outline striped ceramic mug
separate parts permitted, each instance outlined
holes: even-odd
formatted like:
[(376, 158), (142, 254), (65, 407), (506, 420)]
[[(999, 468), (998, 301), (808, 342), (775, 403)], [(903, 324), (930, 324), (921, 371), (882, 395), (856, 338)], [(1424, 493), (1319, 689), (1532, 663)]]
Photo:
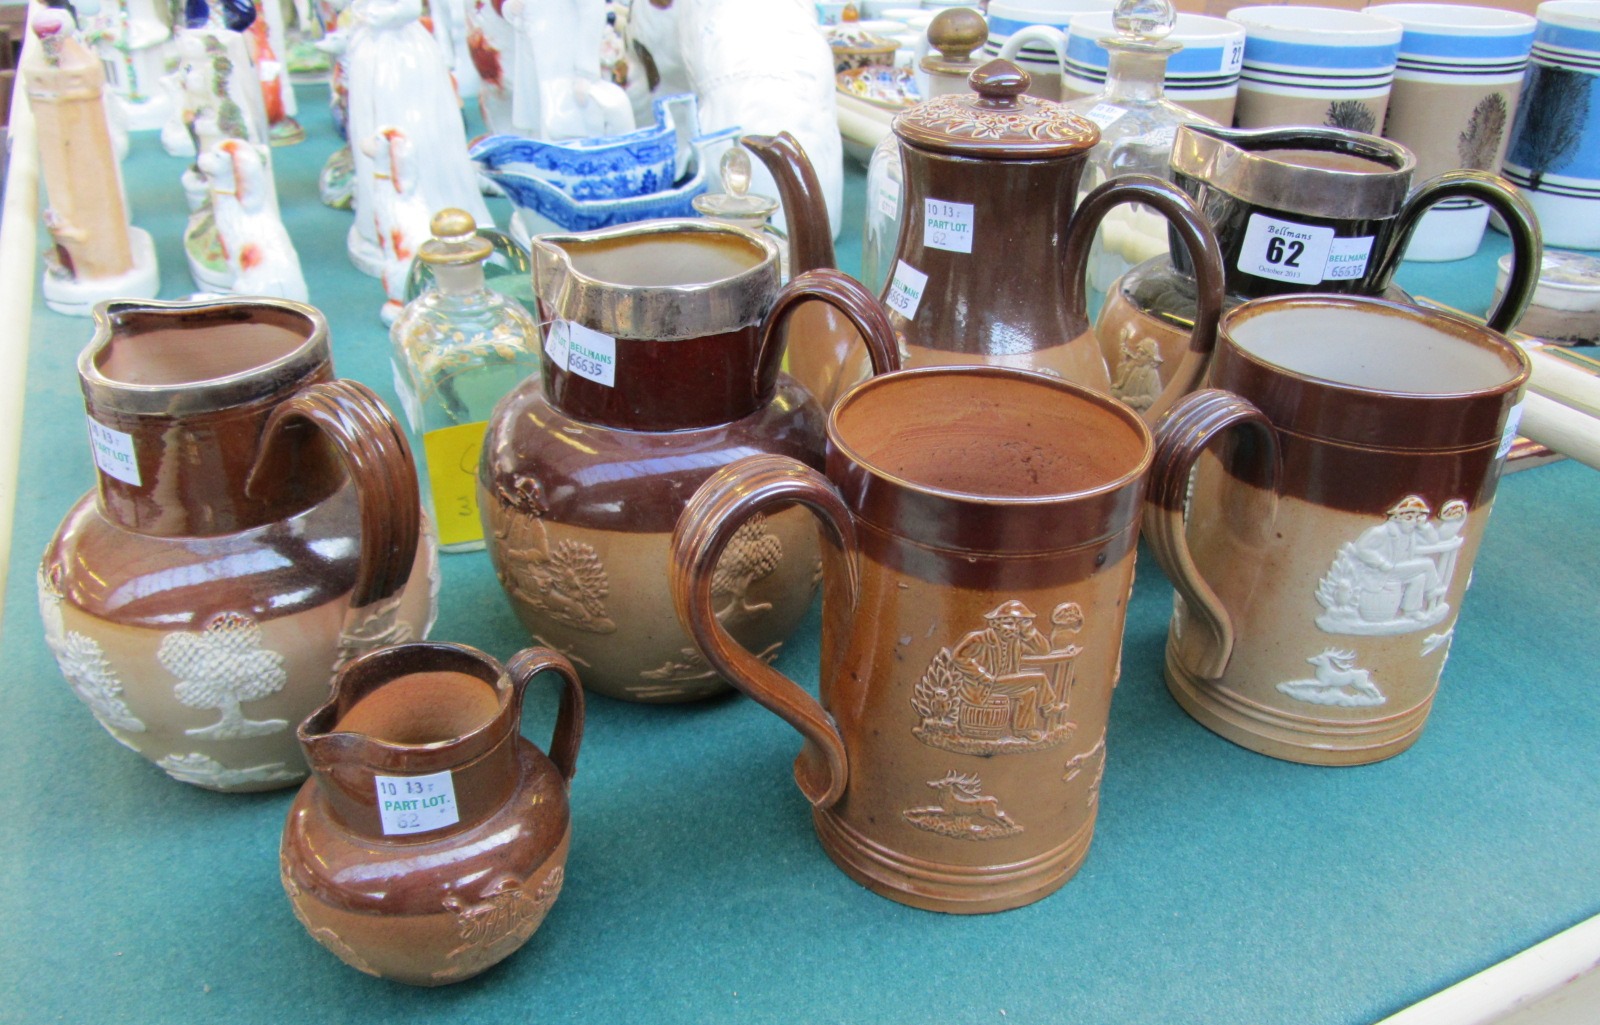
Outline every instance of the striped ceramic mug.
[(1233, 9), (1227, 18), (1246, 27), (1246, 40), (1235, 121), (1242, 128), (1300, 125), (1324, 125), (1373, 134), (1381, 133), (1403, 29), (1399, 22), (1374, 15), (1331, 8), (1280, 6), (1250, 6)]

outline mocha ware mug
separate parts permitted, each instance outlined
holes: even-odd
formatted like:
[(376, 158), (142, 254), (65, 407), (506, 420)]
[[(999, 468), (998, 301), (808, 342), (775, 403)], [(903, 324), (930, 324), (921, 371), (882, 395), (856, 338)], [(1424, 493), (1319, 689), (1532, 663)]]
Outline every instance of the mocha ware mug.
[[(1292, 295), (1252, 301), (1223, 316), (1211, 371), (1212, 388), (1181, 399), (1160, 427), (1144, 534), (1177, 592), (1165, 659), (1169, 691), (1195, 719), (1234, 743), (1276, 757), (1313, 764), (1362, 764), (1394, 756), (1416, 741), (1431, 707), (1506, 455), (1515, 435), (1529, 364), (1520, 350), (1495, 332), (1461, 318), (1367, 297)], [(1221, 438), (1201, 459), (1186, 503), (1193, 456)]]
[[(970, 913), (1005, 910), (1039, 899), (1065, 884), (1087, 855), (1104, 767), (1107, 713), (1118, 665), (1152, 436), (1136, 412), (1114, 399), (1045, 375), (1003, 367), (951, 366), (904, 371), (866, 380), (842, 396), (829, 418), (825, 476), (792, 459), (753, 455), (710, 477), (688, 505), (673, 538), (673, 590), (679, 616), (712, 665), (735, 685), (795, 726), (806, 739), (794, 771), (824, 849), (850, 877), (883, 896), (924, 909)], [(791, 502), (812, 508), (825, 526), (821, 703), (733, 640), (715, 616), (714, 566), (745, 518)]]

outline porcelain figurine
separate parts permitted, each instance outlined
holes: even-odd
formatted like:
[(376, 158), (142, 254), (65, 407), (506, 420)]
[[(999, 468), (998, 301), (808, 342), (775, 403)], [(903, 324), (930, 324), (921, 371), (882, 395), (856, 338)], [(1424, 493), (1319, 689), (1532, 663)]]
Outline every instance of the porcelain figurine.
[(512, 64), (515, 54), (516, 31), (501, 14), (502, 0), (467, 0), (464, 13), (467, 51), (479, 81), (478, 104), (481, 117), (486, 130), (491, 133), (511, 133), (515, 130), (512, 118)]
[(98, 483), (71, 507), (43, 556), (37, 584), (47, 641), (69, 686), (113, 737), (182, 782), (222, 791), (274, 789), (295, 783), (307, 773), (293, 727), (323, 701), (337, 669), (372, 648), (425, 636), (436, 606), (437, 556), (420, 507), (415, 471), (401, 426), (366, 386), (334, 379), (326, 321), (310, 306), (276, 299), (172, 303), (116, 300), (96, 306), (96, 336), (77, 361)]
[(481, 87), (481, 80), (473, 63), (467, 42), (466, 10), (467, 0), (435, 0), (432, 4), (432, 30), (451, 71), (458, 96), (464, 101), (477, 100)]
[(40, 171), (48, 201), (43, 221), (52, 238), (41, 287), (46, 304), (59, 313), (87, 316), (96, 302), (116, 296), (153, 297), (160, 281), (153, 242), (146, 232), (130, 226), (126, 200), (105, 110), (104, 72), (100, 61), (76, 36), (69, 14), (40, 8), (29, 19), (39, 45), (25, 48), (21, 72), (36, 124)]
[(430, 206), (418, 192), (417, 153), (410, 139), (398, 128), (384, 127), (362, 142), (362, 150), (374, 169), (371, 215), (382, 255), (381, 279), (388, 298), (379, 313), (386, 324), (392, 324), (404, 305), (406, 280), (412, 261), (420, 246), (430, 235)]
[(158, 129), (169, 119), (172, 108), (171, 94), (162, 84), (163, 64), (172, 30), (153, 0), (78, 0), (73, 5), (86, 42), (92, 45), (103, 62), (109, 91), (114, 95), (123, 121), (130, 130), (140, 131)]
[[(416, 167), (416, 190), (430, 211), (454, 206), (468, 211), (480, 225), (493, 226), (468, 154), (465, 130), (450, 75), (435, 39), (420, 22), (421, 0), (356, 0), (353, 9), (358, 22), (348, 46), (349, 100), (348, 138), (352, 141), (355, 221), (347, 238), (350, 257), (357, 268), (374, 277), (382, 276), (386, 260), (378, 239), (374, 205), (378, 171), (363, 144), (382, 128), (394, 128), (405, 134), (419, 158)], [(425, 216), (419, 241), (427, 236)]]
[(303, 141), (305, 133), (295, 117), (298, 111), (295, 93), (289, 81), (287, 61), (288, 43), (281, 3), (277, 0), (259, 0), (256, 4), (257, 17), (249, 30), (249, 40), (259, 76), (272, 146), (289, 145)]
[(515, 132), (535, 139), (556, 140), (615, 135), (634, 130), (633, 108), (622, 88), (601, 78), (600, 51), (605, 22), (605, 0), (505, 0), (500, 11), (515, 32), (512, 98), (512, 121)]
[(255, 19), (254, 9), (247, 1), (243, 7), (208, 7), (198, 0), (191, 5), (189, 24), (177, 34), (178, 61), (175, 84), (181, 99), (161, 135), (162, 146), (173, 156), (197, 156), (201, 150), (190, 127), (201, 110), (217, 109), (220, 127), (227, 138), (247, 138), (260, 145), (269, 145), (269, 122), (250, 47), (236, 24), (248, 29)]
[(227, 291), (234, 294), (269, 296), (306, 302), (308, 295), (297, 252), (272, 200), (269, 187), (270, 169), (265, 151), (245, 140), (230, 139), (221, 141), (202, 154), (197, 163), (206, 178), (218, 246), (232, 278)]

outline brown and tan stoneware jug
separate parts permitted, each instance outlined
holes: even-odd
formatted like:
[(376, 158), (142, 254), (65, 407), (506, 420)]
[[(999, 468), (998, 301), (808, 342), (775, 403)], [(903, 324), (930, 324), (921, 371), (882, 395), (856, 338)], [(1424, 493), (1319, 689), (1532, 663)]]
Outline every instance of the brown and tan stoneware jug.
[[(776, 246), (762, 235), (712, 221), (654, 221), (577, 235), (540, 237), (534, 243), (534, 282), (548, 325), (541, 378), (529, 379), (499, 404), (486, 432), (480, 474), (480, 506), (491, 558), (513, 608), (536, 641), (566, 653), (583, 672), (585, 685), (609, 696), (652, 702), (691, 701), (726, 689), (674, 618), (668, 582), (668, 546), (674, 524), (693, 491), (720, 466), (758, 452), (776, 453), (820, 466), (824, 414), (805, 391), (778, 368), (783, 352), (782, 327), (791, 313), (811, 299), (837, 308), (868, 340), (879, 370), (896, 366), (892, 339), (882, 307), (859, 283), (834, 270), (801, 273), (780, 291)], [(745, 643), (771, 659), (808, 609), (818, 581), (817, 533), (803, 510), (776, 510), (747, 524), (720, 567), (717, 588), (720, 620)]]
[[(1180, 400), (1158, 431), (1163, 446), (1152, 471), (1146, 533), (1155, 556), (1178, 590), (1167, 643), (1166, 674), (1169, 691), (1196, 720), (1242, 746), (1284, 759), (1317, 764), (1362, 764), (1395, 755), (1416, 741), (1432, 707), (1505, 458), (1515, 437), (1529, 364), (1523, 352), (1500, 335), (1463, 318), (1373, 298), (1304, 294), (1255, 299), (1224, 315), (1209, 388)], [(1191, 492), (1190, 469), (1203, 451)]]
[[(281, 879), (296, 915), (312, 936), (349, 965), (366, 973), (416, 985), (442, 985), (475, 976), (517, 951), (541, 925), (562, 889), (571, 833), (568, 795), (584, 728), (583, 693), (571, 664), (549, 649), (524, 649), (505, 666), (475, 648), (441, 643), (409, 643), (374, 651), (345, 667), (336, 681), (333, 697), (301, 724), (297, 733), (313, 772), (290, 808), (280, 850)], [(519, 734), (522, 706), (528, 682), (548, 669), (562, 680), (561, 701), (549, 756)]]
[[(1065, 883), (1088, 855), (1105, 764), (1107, 715), (1117, 674), (1147, 469), (1153, 457), (1151, 433), (1136, 413), (1116, 400), (1053, 378), (1008, 367), (919, 368), (873, 378), (844, 394), (830, 416), (825, 474), (788, 458), (755, 455), (713, 475), (689, 503), (673, 541), (673, 588), (679, 615), (713, 665), (743, 691), (790, 722), (806, 739), (794, 770), (825, 851), (849, 876), (881, 895), (921, 908), (964, 913), (999, 911), (1040, 899)], [(820, 702), (729, 635), (716, 616), (715, 566), (749, 517), (792, 504), (810, 508), (825, 526)]]
[(218, 790), (264, 790), (296, 783), (307, 774), (292, 728), (325, 697), (336, 669), (377, 645), (424, 636), (433, 618), (437, 569), (434, 542), (423, 528), (414, 467), (403, 433), (386, 406), (364, 385), (334, 379), (326, 323), (316, 309), (284, 300), (236, 299), (185, 303), (113, 301), (95, 308), (96, 335), (78, 361), (99, 485), (73, 506), (43, 555), (38, 585), (46, 638), (68, 683), (112, 736), (184, 782)]

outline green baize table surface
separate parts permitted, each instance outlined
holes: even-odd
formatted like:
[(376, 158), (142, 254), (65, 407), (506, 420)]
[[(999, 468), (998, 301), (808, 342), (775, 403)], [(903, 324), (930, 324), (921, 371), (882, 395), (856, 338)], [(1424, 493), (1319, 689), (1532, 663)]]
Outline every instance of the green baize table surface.
[[(1167, 695), (1160, 671), (1171, 590), (1146, 552), (1129, 610), (1122, 681), (1113, 701), (1098, 826), (1087, 864), (1059, 893), (1024, 909), (976, 918), (916, 911), (866, 892), (823, 855), (789, 771), (799, 738), (774, 716), (739, 695), (684, 707), (643, 707), (595, 697), (572, 796), (574, 831), (566, 888), (545, 924), (521, 952), (474, 981), (426, 991), (372, 979), (342, 965), (296, 923), (278, 881), (277, 844), (292, 792), (226, 796), (179, 784), (109, 738), (66, 687), (44, 645), (34, 595), (34, 562), (69, 505), (94, 483), (73, 361), (91, 333), (88, 320), (60, 317), (35, 304), (23, 460), (4, 624), (0, 884), (0, 1022), (320, 1022), (491, 1021), (876, 1022), (1274, 1023), (1352, 1025), (1374, 1021), (1600, 911), (1600, 706), (1596, 697), (1595, 577), (1600, 565), (1600, 478), (1576, 463), (1532, 468), (1504, 481), (1429, 725), (1414, 749), (1377, 766), (1328, 770), (1280, 762), (1237, 748), (1191, 721)], [(315, 173), (335, 142), (320, 92), (306, 91), (307, 142), (274, 152), (282, 207), (317, 305), (331, 321), (336, 367), (393, 400), (379, 284), (351, 269), (343, 249), (350, 216), (317, 203)], [(507, 657), (526, 642), (483, 553), (445, 556), (441, 615), (432, 635)], [(137, 135), (124, 174), (135, 221), (158, 239), (164, 299), (193, 292), (179, 243), (185, 216), (177, 160)], [(1481, 255), (1466, 263), (1406, 267), (1401, 284), (1464, 309), (1483, 310), (1504, 240), (1491, 234)], [(777, 665), (813, 688), (819, 673), (815, 608)], [(863, 174), (850, 168), (841, 263), (858, 266)], [(544, 745), (554, 716), (548, 689), (534, 688), (524, 732)]]

